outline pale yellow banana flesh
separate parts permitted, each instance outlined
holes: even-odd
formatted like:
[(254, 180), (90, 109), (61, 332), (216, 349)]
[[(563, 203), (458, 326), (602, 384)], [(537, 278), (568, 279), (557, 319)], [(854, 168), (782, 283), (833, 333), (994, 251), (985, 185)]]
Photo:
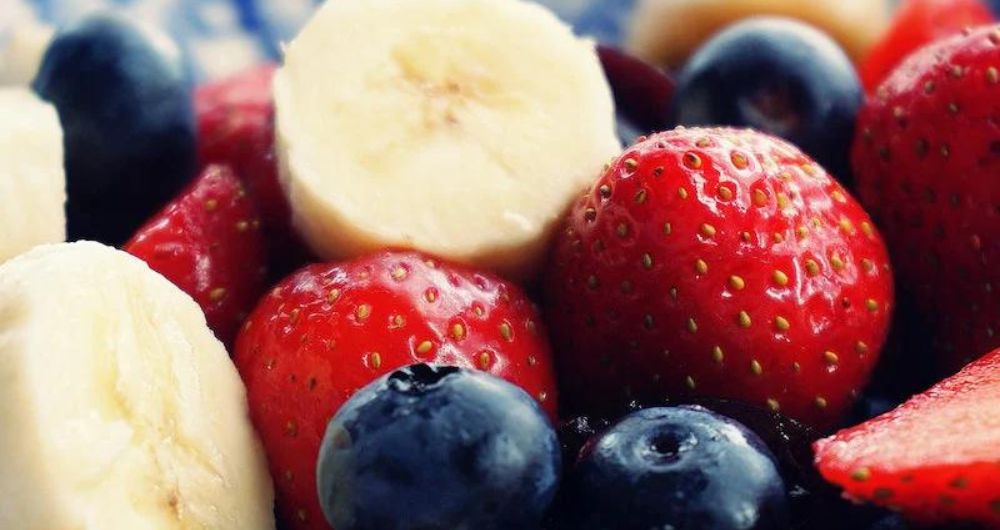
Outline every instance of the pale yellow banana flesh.
[(638, 57), (654, 64), (677, 68), (705, 41), (721, 29), (744, 18), (759, 15), (783, 16), (807, 22), (828, 33), (841, 45), (852, 59), (859, 61), (882, 34), (889, 22), (890, 8), (886, 0), (640, 0), (633, 14), (627, 40), (627, 49)]
[(37, 245), (64, 241), (66, 236), (66, 219), (64, 209), (66, 198), (66, 180), (63, 165), (63, 135), (56, 109), (40, 99), (27, 88), (0, 88), (0, 263)]
[(570, 29), (541, 6), (519, 0), (368, 0), (326, 3), (287, 49), (285, 63), (276, 77), (277, 132), (283, 183), (293, 209), (295, 223), (315, 251), (325, 258), (345, 258), (383, 247), (409, 247), (524, 278), (538, 268), (551, 234), (569, 203), (596, 177), (606, 161), (621, 150), (614, 132), (614, 104), (592, 42), (576, 38)]
[(0, 463), (0, 528), (23, 530), (273, 530), (273, 495), (263, 453), (248, 418), (244, 387), (223, 346), (213, 337), (196, 302), (138, 259), (99, 244), (86, 242), (39, 247), (0, 266)]

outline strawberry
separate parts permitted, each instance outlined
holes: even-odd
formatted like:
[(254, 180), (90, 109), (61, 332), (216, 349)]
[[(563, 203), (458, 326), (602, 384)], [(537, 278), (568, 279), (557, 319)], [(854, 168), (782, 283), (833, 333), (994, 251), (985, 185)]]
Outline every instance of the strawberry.
[(739, 399), (761, 404), (821, 427), (837, 421), (865, 383), (883, 344), (893, 306), (892, 278), (884, 244), (866, 214), (838, 183), (798, 149), (780, 140), (753, 131), (693, 128), (662, 133), (641, 141), (618, 158), (574, 207), (555, 248), (546, 281), (561, 388), (571, 404), (587, 410), (631, 398), (645, 400), (691, 394)]
[(144, 260), (150, 267), (163, 275), (195, 299), (204, 311), (209, 325), (219, 339), (230, 345), (241, 323), (263, 290), (266, 270), (263, 238), (260, 233), (258, 216), (254, 203), (247, 197), (243, 185), (226, 166), (208, 166), (183, 192), (143, 226), (124, 246), (124, 250)]
[(840, 432), (815, 444), (816, 464), (826, 479), (842, 487), (852, 499), (870, 501), (902, 511), (908, 517), (924, 523), (964, 520), (982, 523), (985, 528), (1000, 529), (1000, 380), (1000, 350), (996, 350), (926, 392), (911, 399), (895, 410), (858, 426)]
[(263, 225), (275, 267), (284, 273), (304, 262), (307, 254), (291, 224), (290, 207), (280, 185), (274, 145), (274, 108), (271, 86), (275, 65), (263, 65), (223, 80), (200, 86), (195, 93), (195, 106), (198, 128), (198, 158), (202, 165), (221, 163), (231, 165), (259, 206)]
[(329, 418), (360, 388), (385, 373), (419, 361), (483, 369), (519, 385), (538, 399), (549, 414), (555, 418), (556, 392), (548, 342), (535, 307), (518, 287), (491, 275), (439, 262), (415, 253), (387, 251), (347, 263), (310, 265), (286, 279), (265, 296), (247, 321), (237, 340), (235, 361), (248, 389), (251, 417), (262, 438), (276, 484), (278, 516), (293, 530), (326, 529), (316, 490), (315, 468), (320, 444)]
[(884, 79), (911, 53), (928, 44), (940, 39), (958, 34), (965, 28), (991, 23), (993, 19), (991, 11), (981, 0), (905, 0), (900, 6), (894, 16), (890, 28), (868, 53), (858, 69), (864, 86), (868, 92), (873, 92)]
[(997, 135), (997, 120), (1000, 115), (1000, 26), (981, 28), (927, 47), (900, 66), (861, 109), (852, 159), (861, 198), (882, 228), (898, 268), (899, 284), (909, 292), (936, 336), (936, 349), (943, 367), (953, 372), (972, 359), (1000, 345), (1000, 288), (1000, 222), (1000, 140)]
[(201, 164), (222, 163), (229, 164), (246, 183), (249, 190), (257, 198), (264, 220), (269, 223), (287, 223), (290, 216), (288, 204), (280, 188), (274, 150), (274, 110), (271, 87), (275, 66), (264, 65), (229, 78), (199, 87), (195, 93), (195, 104), (198, 126), (198, 157)]

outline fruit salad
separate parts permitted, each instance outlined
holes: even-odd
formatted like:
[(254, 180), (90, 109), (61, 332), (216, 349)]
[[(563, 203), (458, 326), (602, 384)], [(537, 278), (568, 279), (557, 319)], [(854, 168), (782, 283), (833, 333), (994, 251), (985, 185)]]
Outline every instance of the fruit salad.
[(0, 501), (1, 530), (1000, 530), (1000, 206), (1000, 3), (983, 0), (791, 1), (330, 0), (288, 7), (279, 18), (272, 2), (211, 2), (191, 26), (242, 25), (253, 31), (254, 53), (238, 44), (196, 45), (170, 21), (143, 16), (143, 2), (116, 9), (55, 9), (46, 26), (14, 3), (0, 29)]

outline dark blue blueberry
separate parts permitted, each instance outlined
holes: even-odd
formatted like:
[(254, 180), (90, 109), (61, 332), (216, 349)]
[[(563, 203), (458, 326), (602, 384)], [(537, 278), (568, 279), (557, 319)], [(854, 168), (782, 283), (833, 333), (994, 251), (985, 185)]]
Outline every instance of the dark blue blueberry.
[(96, 13), (60, 31), (46, 52), (33, 87), (44, 98), (56, 106), (63, 126), (68, 199), (67, 209), (69, 239), (92, 239), (119, 245), (144, 221), (176, 194), (191, 177), (195, 168), (195, 123), (190, 81), (180, 51), (166, 36), (114, 15)]
[(996, 17), (1000, 17), (1000, 0), (985, 0), (990, 9)]
[(558, 440), (552, 426), (533, 398), (518, 387), (482, 372), (419, 364), (393, 372), (359, 391), (331, 420), (321, 448), (317, 471), (319, 497), (327, 519), (336, 530), (443, 530), (466, 529), (475, 530), (536, 528), (556, 493), (561, 463)]
[(697, 406), (645, 409), (630, 414), (587, 444), (570, 476), (567, 495), (568, 516), (575, 521), (569, 526), (580, 530), (642, 530), (657, 529), (690, 530), (784, 530), (788, 528), (788, 512), (785, 488), (772, 454), (758, 437), (739, 423)]
[(843, 182), (849, 181), (849, 149), (853, 138), (855, 119), (864, 95), (854, 67), (847, 56), (830, 37), (809, 25), (783, 18), (760, 17), (734, 24), (713, 37), (693, 55), (679, 76), (672, 114), (676, 125), (727, 125), (753, 128), (782, 137), (797, 145)]
[(844, 499), (839, 489), (826, 482), (813, 465), (812, 443), (821, 437), (819, 432), (795, 420), (765, 408), (739, 401), (707, 398), (693, 398), (690, 402), (737, 421), (758, 435), (774, 455), (786, 488), (792, 522), (791, 530), (842, 530), (850, 528), (864, 528), (882, 512), (862, 509)]

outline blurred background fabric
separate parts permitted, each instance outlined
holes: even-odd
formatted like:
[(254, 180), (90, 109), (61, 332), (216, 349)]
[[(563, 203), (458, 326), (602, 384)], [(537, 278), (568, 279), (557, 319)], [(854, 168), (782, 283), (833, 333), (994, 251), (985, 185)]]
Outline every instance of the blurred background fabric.
[[(265, 60), (276, 60), (280, 55), (280, 43), (289, 39), (307, 19), (320, 0), (0, 0), (0, 50), (8, 50), (7, 62), (16, 61), (21, 48), (29, 49), (38, 42), (44, 42), (52, 28), (68, 23), (93, 10), (115, 9), (168, 31), (178, 41), (189, 58), (193, 74), (199, 79), (217, 78)], [(579, 33), (592, 36), (603, 42), (619, 43), (629, 13), (636, 0), (542, 0), (562, 18), (573, 25)]]

